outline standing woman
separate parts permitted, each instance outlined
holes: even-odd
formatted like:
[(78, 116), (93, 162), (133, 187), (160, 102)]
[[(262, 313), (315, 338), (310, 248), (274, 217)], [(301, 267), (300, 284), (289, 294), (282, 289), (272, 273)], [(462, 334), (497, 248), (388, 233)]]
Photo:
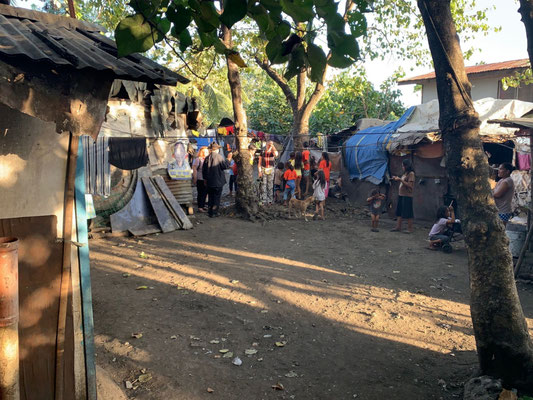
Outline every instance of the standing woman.
[(318, 169), (324, 171), (326, 182), (325, 197), (327, 198), (328, 197), (330, 182), (330, 172), (332, 164), (331, 163), (329, 159), (329, 156), (327, 152), (323, 152), (322, 155), (319, 165)]
[(507, 222), (513, 217), (512, 200), (514, 196), (514, 182), (510, 176), (514, 168), (510, 163), (502, 163), (498, 169), (498, 176), (500, 179), (493, 190), (493, 194), (498, 211), (498, 215), (506, 227)]
[(415, 180), (415, 174), (413, 170), (411, 160), (407, 159), (403, 159), (402, 165), (403, 173), (401, 177), (393, 176), (391, 180), (400, 181), (398, 202), (396, 210), (397, 224), (395, 228), (390, 231), (402, 231), (402, 221), (407, 218), (408, 226), (408, 230), (406, 233), (413, 233), (413, 220), (414, 216), (413, 207), (413, 192)]
[(203, 165), (205, 159), (209, 153), (208, 148), (204, 146), (199, 149), (197, 158), (194, 159), (192, 167), (193, 175), (193, 183), (197, 188), (197, 197), (198, 211), (202, 213), (207, 211), (205, 207), (207, 195), (207, 187), (203, 175), (202, 171)]

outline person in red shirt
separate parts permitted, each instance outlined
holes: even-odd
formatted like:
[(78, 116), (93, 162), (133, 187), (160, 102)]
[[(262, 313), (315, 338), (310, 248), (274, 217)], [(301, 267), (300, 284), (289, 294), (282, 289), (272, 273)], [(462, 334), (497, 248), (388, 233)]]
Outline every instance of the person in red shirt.
[(329, 156), (327, 152), (323, 152), (322, 155), (321, 160), (319, 164), (319, 170), (323, 170), (326, 180), (326, 186), (325, 195), (326, 199), (328, 197), (329, 187), (331, 164), (329, 160)]
[(310, 152), (308, 148), (308, 142), (304, 142), (304, 149), (302, 153), (303, 167), (303, 178), (305, 182), (305, 191), (304, 196), (308, 194), (310, 191)]
[(284, 192), (284, 205), (286, 206), (289, 199), (289, 196), (293, 198), (295, 190), (296, 185), (295, 183), (297, 178), (297, 174), (295, 170), (294, 171), (294, 167), (291, 163), (287, 163), (287, 169), (284, 174), (283, 176), (284, 180), (285, 178), (286, 184)]

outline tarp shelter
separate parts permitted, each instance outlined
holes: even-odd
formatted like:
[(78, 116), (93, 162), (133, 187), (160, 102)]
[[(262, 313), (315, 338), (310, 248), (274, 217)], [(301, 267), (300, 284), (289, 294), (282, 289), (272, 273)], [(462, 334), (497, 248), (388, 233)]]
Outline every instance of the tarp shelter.
[[(349, 173), (350, 179), (366, 180), (375, 184), (381, 183), (386, 175), (388, 164), (388, 153), (398, 149), (416, 145), (424, 141), (430, 143), (440, 140), (439, 117), (439, 109), (437, 99), (427, 103), (409, 108), (399, 120), (382, 126), (368, 128), (358, 132), (346, 142), (346, 163)], [(533, 110), (533, 103), (514, 100), (498, 100), (490, 98), (474, 101), (474, 106), (479, 115), (481, 122), (480, 133), (484, 141), (499, 141), (503, 138), (509, 138), (513, 136), (513, 130), (488, 123), (488, 119), (521, 117)]]
[(119, 59), (114, 41), (101, 34), (103, 28), (78, 20), (0, 4), (0, 132), (0, 193), (0, 236), (17, 236), (20, 241), (19, 264), (19, 308), (20, 398), (51, 400), (61, 395), (65, 399), (96, 399), (96, 388), (90, 276), (83, 159), (77, 150), (80, 135), (97, 136), (105, 116), (110, 89), (115, 78), (173, 86), (187, 79), (136, 53)]
[(350, 175), (350, 179), (366, 179), (373, 183), (378, 184), (381, 182), (386, 172), (388, 163), (388, 152), (393, 136), (402, 125), (406, 123), (416, 107), (410, 107), (402, 116), (398, 121), (391, 122), (385, 125), (372, 127), (362, 130), (357, 133), (348, 140), (345, 145), (346, 153), (346, 163)]

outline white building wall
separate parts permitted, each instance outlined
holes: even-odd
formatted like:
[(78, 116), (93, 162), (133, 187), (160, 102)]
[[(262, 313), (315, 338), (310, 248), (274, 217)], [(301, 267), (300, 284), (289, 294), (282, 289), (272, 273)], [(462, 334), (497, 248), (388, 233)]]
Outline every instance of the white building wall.
[[(493, 77), (491, 78), (471, 78), (472, 89), (471, 93), (474, 101), (477, 100), (489, 97), (494, 98), (498, 98), (498, 83), (500, 78)], [(422, 103), (426, 103), (430, 101), (438, 98), (437, 90), (436, 86), (436, 82), (437, 81), (433, 80), (423, 85), (422, 94)]]
[(66, 174), (66, 163), (68, 147), (68, 134), (56, 134), (55, 125), (27, 115), (0, 104), (0, 173), (0, 219), (5, 218), (56, 215), (58, 223), (57, 232), (62, 237), (64, 193)]

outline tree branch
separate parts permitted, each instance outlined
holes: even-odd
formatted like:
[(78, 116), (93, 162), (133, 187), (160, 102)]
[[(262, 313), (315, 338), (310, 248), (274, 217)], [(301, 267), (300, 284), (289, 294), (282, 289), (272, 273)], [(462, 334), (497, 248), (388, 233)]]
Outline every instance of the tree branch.
[(298, 73), (297, 78), (297, 93), (296, 97), (297, 101), (297, 110), (300, 112), (305, 104), (306, 98), (306, 79), (307, 71), (304, 69)]
[(258, 57), (256, 55), (255, 60), (259, 67), (265, 71), (271, 79), (275, 81), (276, 83), (281, 89), (290, 105), (293, 110), (293, 112), (298, 109), (297, 100), (294, 95), (288, 84), (283, 77), (274, 70), (266, 61), (263, 61)]

